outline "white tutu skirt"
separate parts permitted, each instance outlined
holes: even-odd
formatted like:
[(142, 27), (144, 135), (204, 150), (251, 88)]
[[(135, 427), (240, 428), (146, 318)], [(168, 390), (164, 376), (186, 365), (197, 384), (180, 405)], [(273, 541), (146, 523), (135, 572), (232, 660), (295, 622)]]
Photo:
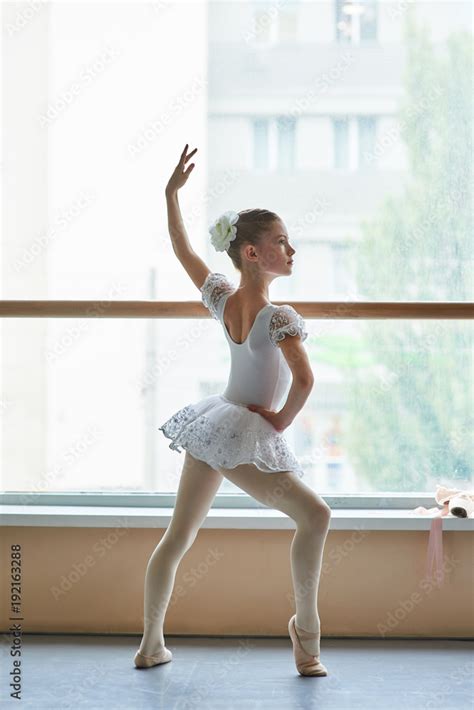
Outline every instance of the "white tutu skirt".
[(300, 478), (304, 476), (304, 472), (298, 460), (281, 432), (277, 432), (271, 424), (259, 413), (250, 411), (245, 405), (231, 401), (222, 395), (211, 395), (177, 411), (159, 428), (171, 441), (168, 447), (180, 452), (180, 446), (189, 451), (194, 457), (207, 463), (214, 468), (233, 468), (242, 463), (253, 463), (262, 471), (271, 472), (292, 470), (296, 472)]

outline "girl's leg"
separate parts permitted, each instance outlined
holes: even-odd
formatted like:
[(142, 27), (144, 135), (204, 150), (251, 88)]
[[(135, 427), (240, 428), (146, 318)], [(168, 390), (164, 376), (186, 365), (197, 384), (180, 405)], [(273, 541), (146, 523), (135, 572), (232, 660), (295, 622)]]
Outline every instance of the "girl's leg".
[(164, 647), (163, 625), (166, 612), (174, 584), (176, 571), (180, 561), (194, 541), (198, 531), (206, 516), (223, 478), (222, 474), (217, 471), (204, 462), (194, 458), (187, 450), (185, 457), (172, 518), (168, 527), (149, 560), (146, 571), (144, 595), (144, 632), (139, 651), (146, 655), (153, 655)]
[[(296, 472), (289, 471), (268, 473), (260, 470), (253, 464), (243, 464), (231, 469), (219, 468), (220, 472), (229, 480), (253, 497), (269, 507), (280, 510), (293, 519), (296, 524), (296, 531), (291, 544), (291, 567), (296, 609), (296, 623), (299, 627), (312, 632), (320, 632), (320, 621), (317, 606), (317, 599), (324, 547), (330, 523), (331, 509), (324, 500), (299, 478)], [(307, 652), (314, 654), (319, 652), (319, 641), (304, 641), (304, 647)]]

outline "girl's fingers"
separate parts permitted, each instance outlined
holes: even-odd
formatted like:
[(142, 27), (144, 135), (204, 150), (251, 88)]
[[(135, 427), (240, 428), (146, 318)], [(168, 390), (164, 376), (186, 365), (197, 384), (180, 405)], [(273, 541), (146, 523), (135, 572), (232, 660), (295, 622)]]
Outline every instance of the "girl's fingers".
[(186, 154), (187, 149), (189, 144), (186, 144), (186, 145), (182, 154), (181, 155), (181, 161), (183, 164), (188, 161), (197, 150), (197, 148), (195, 148), (192, 152), (187, 155)]
[(197, 148), (196, 147), (193, 151), (186, 156), (185, 157), (185, 162), (187, 162), (194, 154), (197, 150)]

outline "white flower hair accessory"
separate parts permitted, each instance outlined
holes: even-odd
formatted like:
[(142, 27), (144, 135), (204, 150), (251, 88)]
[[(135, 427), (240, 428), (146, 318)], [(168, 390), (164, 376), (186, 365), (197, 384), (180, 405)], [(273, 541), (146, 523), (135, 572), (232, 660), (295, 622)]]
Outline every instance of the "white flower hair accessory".
[(239, 213), (232, 210), (225, 212), (213, 223), (209, 229), (211, 236), (211, 242), (216, 250), (217, 251), (225, 251), (229, 248), (230, 243), (237, 235), (237, 227), (233, 225), (239, 220)]

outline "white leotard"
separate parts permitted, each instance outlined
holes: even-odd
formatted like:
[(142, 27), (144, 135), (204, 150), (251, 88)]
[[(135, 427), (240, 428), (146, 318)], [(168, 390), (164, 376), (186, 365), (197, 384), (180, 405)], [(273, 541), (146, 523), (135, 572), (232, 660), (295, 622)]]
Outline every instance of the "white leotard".
[(229, 344), (231, 355), (231, 365), (227, 387), (223, 393), (224, 397), (236, 403), (247, 404), (253, 403), (274, 410), (279, 409), (291, 383), (291, 371), (277, 343), (287, 335), (300, 335), (303, 342), (308, 335), (303, 318), (292, 306), (268, 304), (259, 311), (248, 335), (243, 343), (236, 343), (231, 337), (225, 324), (223, 316), (228, 296), (236, 291), (236, 287), (222, 273), (210, 272), (201, 288), (203, 302), (214, 318), (220, 321)]

